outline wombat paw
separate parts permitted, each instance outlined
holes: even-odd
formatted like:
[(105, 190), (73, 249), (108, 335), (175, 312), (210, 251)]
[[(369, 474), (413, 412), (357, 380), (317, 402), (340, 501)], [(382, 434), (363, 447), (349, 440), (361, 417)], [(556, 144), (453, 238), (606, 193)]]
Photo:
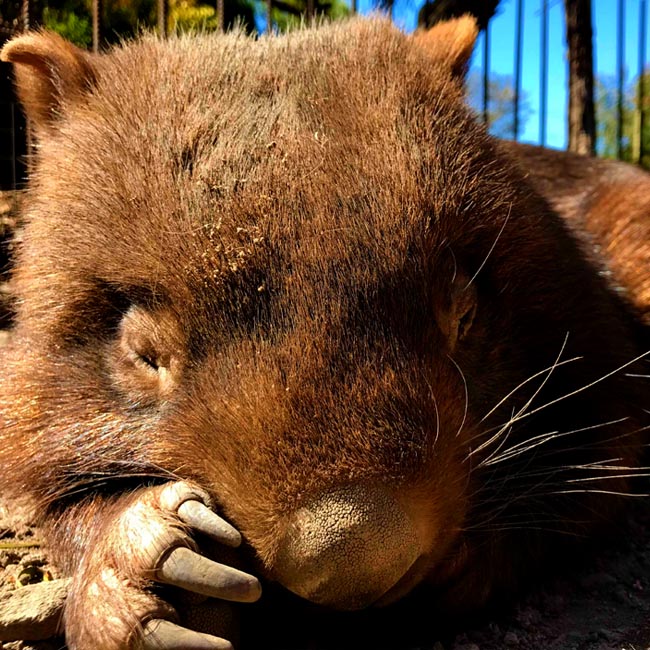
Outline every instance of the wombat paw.
[(215, 562), (199, 554), (190, 534), (196, 531), (232, 548), (242, 542), (239, 533), (210, 509), (210, 499), (204, 491), (189, 483), (178, 482), (143, 490), (105, 526), (99, 539), (86, 555), (74, 578), (66, 609), (66, 639), (70, 650), (200, 650), (233, 648), (229, 642), (221, 638), (180, 627), (175, 609), (153, 592), (154, 583), (162, 583), (205, 596), (238, 602), (254, 602), (261, 594), (260, 583), (255, 577), (226, 565)]

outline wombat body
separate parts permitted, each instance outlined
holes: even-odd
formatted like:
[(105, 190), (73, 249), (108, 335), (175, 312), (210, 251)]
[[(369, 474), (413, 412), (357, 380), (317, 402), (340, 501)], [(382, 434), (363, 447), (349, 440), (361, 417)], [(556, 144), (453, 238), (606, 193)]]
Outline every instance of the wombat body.
[[(472, 22), (463, 18), (416, 37), (405, 36), (384, 21), (357, 21), (256, 40), (240, 35), (183, 37), (164, 42), (148, 37), (94, 58), (49, 35), (27, 35), (5, 47), (4, 57), (16, 63), (19, 91), (41, 142), (24, 212), (25, 225), (13, 281), (18, 300), (15, 332), (3, 358), (0, 398), (1, 489), (29, 493), (38, 504), (54, 554), (74, 581), (65, 620), (68, 645), (75, 650), (111, 650), (139, 643), (140, 622), (176, 620), (176, 613), (150, 582), (167, 582), (207, 595), (220, 595), (160, 568), (173, 548), (197, 549), (190, 530), (209, 531), (181, 508), (187, 502), (215, 507), (247, 541), (241, 566), (325, 608), (352, 610), (394, 603), (422, 584), (441, 611), (467, 611), (516, 588), (547, 555), (610, 522), (641, 469), (647, 403), (646, 320), (647, 201), (622, 213), (597, 206), (594, 174), (575, 173), (583, 203), (564, 174), (556, 185), (554, 168), (567, 158), (504, 146), (488, 136), (463, 103), (462, 73), (476, 33)], [(232, 600), (254, 600), (259, 594), (254, 583), (232, 576)], [(632, 174), (638, 198), (650, 188), (648, 177)], [(183, 647), (226, 647), (203, 636)], [(211, 535), (234, 545), (233, 531)]]

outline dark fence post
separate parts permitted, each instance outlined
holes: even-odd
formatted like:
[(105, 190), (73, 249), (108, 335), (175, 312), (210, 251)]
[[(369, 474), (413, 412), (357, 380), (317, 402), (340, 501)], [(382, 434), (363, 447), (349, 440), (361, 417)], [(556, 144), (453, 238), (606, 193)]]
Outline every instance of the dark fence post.
[(639, 118), (638, 121), (638, 152), (637, 163), (643, 163), (645, 152), (644, 134), (645, 128), (645, 85), (646, 81), (645, 76), (646, 40), (647, 28), (647, 0), (640, 0), (639, 13), (639, 70), (638, 93), (637, 97)]
[(540, 85), (540, 145), (546, 146), (547, 128), (547, 109), (548, 97), (547, 98), (548, 87), (548, 0), (543, 0), (542, 5), (541, 28)]
[(98, 53), (101, 48), (101, 44), (103, 40), (104, 28), (103, 13), (104, 15), (104, 4), (103, 0), (93, 0), (92, 5), (92, 23), (93, 45), (93, 52)]
[[(18, 149), (14, 149), (14, 161), (19, 160), (17, 151), (23, 147), (22, 153), (24, 162), (23, 173), (26, 175), (29, 171), (29, 158), (28, 153), (33, 153), (35, 142), (32, 128), (29, 123), (25, 120), (22, 113), (15, 102), (13, 102), (12, 115), (12, 130), (14, 134), (14, 147), (18, 143)], [(21, 0), (21, 19), (23, 32), (36, 26), (37, 22), (34, 18), (33, 3), (31, 0)], [(6, 98), (11, 95), (5, 94)], [(20, 178), (17, 174), (16, 179)]]
[(315, 13), (315, 0), (307, 0), (306, 5), (306, 19), (307, 23), (311, 25), (313, 21)]
[(617, 46), (617, 66), (618, 70), (617, 89), (617, 156), (620, 160), (623, 156), (623, 115), (624, 109), (623, 105), (624, 91), (624, 81), (625, 73), (624, 66), (625, 62), (624, 51), (625, 15), (624, 0), (619, 0), (618, 5), (618, 23)]
[(520, 128), (519, 121), (519, 104), (521, 89), (522, 63), (522, 49), (523, 27), (523, 0), (517, 0), (516, 29), (515, 60), (515, 76), (514, 109), (513, 136), (515, 141), (518, 141)]
[(488, 129), (490, 125), (489, 104), (489, 75), (490, 33), (490, 24), (488, 20), (484, 33), (483, 67), (483, 93), (482, 98), (483, 118), (483, 122)]
[(267, 0), (267, 33), (269, 34), (271, 33), (273, 28), (272, 17), (273, 4), (273, 0)]
[(157, 7), (157, 21), (158, 33), (161, 38), (167, 38), (168, 5), (168, 0), (158, 0)]
[(225, 32), (225, 4), (224, 0), (217, 0), (216, 7), (217, 13), (218, 27), (221, 32)]

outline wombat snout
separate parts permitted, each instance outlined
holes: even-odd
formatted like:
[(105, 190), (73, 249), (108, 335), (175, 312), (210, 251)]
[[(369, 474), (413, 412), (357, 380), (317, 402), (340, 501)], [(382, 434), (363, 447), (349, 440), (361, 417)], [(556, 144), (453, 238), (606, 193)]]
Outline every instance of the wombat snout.
[(274, 571), (280, 582), (293, 592), (313, 602), (343, 610), (359, 609), (374, 603), (399, 582), (423, 552), (414, 523), (396, 498), (384, 487), (352, 486), (328, 492), (296, 510), (290, 517), (286, 533), (280, 543)]

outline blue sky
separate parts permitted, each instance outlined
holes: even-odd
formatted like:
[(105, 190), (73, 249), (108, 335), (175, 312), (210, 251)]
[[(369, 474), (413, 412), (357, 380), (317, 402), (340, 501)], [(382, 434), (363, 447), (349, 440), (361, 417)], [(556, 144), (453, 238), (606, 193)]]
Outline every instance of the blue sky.
[[(549, 0), (549, 34), (547, 144), (556, 147), (566, 147), (566, 106), (567, 68), (564, 39), (564, 9), (562, 0)], [(522, 79), (522, 86), (528, 97), (532, 112), (521, 135), (522, 141), (539, 142), (540, 50), (541, 16), (542, 0), (524, 0)], [(617, 59), (616, 46), (618, 19), (618, 0), (592, 0), (594, 39), (595, 68), (597, 76), (615, 77), (617, 73)], [(490, 27), (490, 70), (501, 75), (514, 75), (515, 26), (517, 0), (502, 0), (498, 12)], [(639, 12), (644, 0), (625, 0), (625, 59), (626, 77), (628, 81), (638, 75)], [(395, 0), (394, 19), (400, 26), (409, 31), (415, 28), (419, 9), (423, 0)], [(483, 64), (483, 37), (480, 36), (472, 62), (472, 68), (481, 72)], [(359, 12), (364, 13), (371, 12), (375, 4), (373, 0), (358, 0)], [(650, 47), (646, 44), (646, 53), (650, 52)]]

